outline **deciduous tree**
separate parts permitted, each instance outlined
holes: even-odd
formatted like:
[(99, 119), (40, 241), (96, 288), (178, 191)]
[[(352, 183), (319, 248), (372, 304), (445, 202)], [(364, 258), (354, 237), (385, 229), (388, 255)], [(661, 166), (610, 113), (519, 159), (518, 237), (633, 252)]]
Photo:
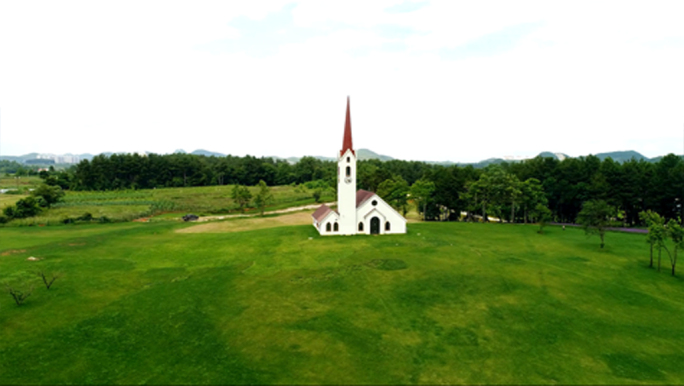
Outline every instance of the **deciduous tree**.
[(599, 236), (601, 241), (600, 247), (604, 249), (604, 238), (606, 229), (609, 225), (610, 217), (614, 212), (614, 209), (602, 200), (591, 200), (586, 202), (582, 205), (582, 209), (578, 214), (577, 219), (578, 223), (582, 225), (585, 231), (588, 235), (595, 234)]
[(387, 202), (395, 209), (400, 212), (405, 216), (408, 210), (408, 195), (410, 191), (410, 188), (407, 182), (400, 176), (395, 176), (391, 179), (388, 179), (379, 184), (377, 191), (377, 194)]
[(254, 199), (255, 206), (259, 209), (261, 217), (263, 216), (265, 207), (273, 200), (273, 196), (269, 188), (264, 180), (260, 180), (257, 186), (258, 191)]
[(543, 233), (543, 229), (548, 223), (552, 217), (552, 213), (550, 209), (544, 204), (538, 203), (534, 208), (532, 215), (538, 223), (540, 227), (538, 233)]
[(244, 209), (249, 202), (251, 201), (252, 197), (251, 193), (247, 187), (236, 184), (233, 188), (232, 191), (231, 197), (238, 206), (242, 213)]
[(46, 204), (48, 208), (54, 204), (58, 202), (64, 197), (65, 193), (60, 186), (52, 186), (45, 184), (41, 184), (40, 186), (31, 192), (31, 196), (38, 198), (42, 198)]
[(665, 247), (666, 250), (670, 259), (672, 269), (671, 272), (672, 276), (675, 276), (675, 272), (677, 260), (677, 256), (678, 250), (684, 248), (684, 229), (681, 225), (679, 221), (671, 218), (666, 227), (668, 237), (672, 240), (673, 244), (674, 244), (672, 253)]
[(411, 197), (416, 205), (420, 214), (422, 208), (423, 217), (424, 221), (427, 221), (427, 206), (435, 189), (435, 183), (421, 179), (415, 182), (411, 187), (410, 191)]
[(657, 243), (657, 235), (659, 231), (653, 225), (654, 221), (660, 221), (662, 224), (662, 219), (657, 213), (650, 211), (643, 211), (638, 214), (642, 222), (644, 222), (648, 227), (648, 232), (646, 238), (646, 242), (650, 243), (650, 262), (649, 267), (653, 269), (653, 251), (654, 247)]

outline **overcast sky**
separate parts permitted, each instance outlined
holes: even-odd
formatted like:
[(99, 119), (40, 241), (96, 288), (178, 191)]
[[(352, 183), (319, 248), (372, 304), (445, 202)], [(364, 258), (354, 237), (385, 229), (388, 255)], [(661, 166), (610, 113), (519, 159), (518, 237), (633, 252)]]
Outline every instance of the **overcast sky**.
[(573, 156), (617, 150), (636, 150), (649, 157), (684, 151), (684, 3), (680, 1), (392, 1), (167, 1), (0, 1), (0, 155), (19, 155), (31, 152), (84, 153), (150, 151), (160, 153), (201, 149), (236, 155), (276, 156), (333, 155), (341, 148), (346, 98), (350, 95), (354, 146), (403, 159), (470, 162), (501, 156), (533, 156), (542, 151), (563, 152)]

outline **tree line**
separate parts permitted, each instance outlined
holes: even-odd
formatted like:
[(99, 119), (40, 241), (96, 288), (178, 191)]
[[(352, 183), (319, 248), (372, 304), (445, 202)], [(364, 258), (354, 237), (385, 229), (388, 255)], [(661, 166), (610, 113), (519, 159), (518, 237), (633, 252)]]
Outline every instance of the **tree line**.
[[(682, 215), (682, 201), (684, 197), (684, 162), (681, 157), (670, 154), (655, 162), (633, 160), (622, 163), (590, 156), (560, 160), (539, 157), (521, 162), (494, 164), (480, 170), (471, 166), (438, 165), (415, 161), (393, 160), (389, 161), (369, 160), (359, 161), (357, 165), (357, 188), (380, 193), (401, 211), (407, 205), (406, 194), (414, 201), (420, 201), (419, 210), (426, 220), (458, 220), (465, 211), (470, 218), (493, 217), (512, 222), (538, 221), (543, 214), (540, 207), (547, 207), (555, 221), (572, 223), (576, 221), (584, 203), (591, 200), (604, 200), (615, 210), (614, 217), (626, 225), (644, 224), (638, 213), (649, 210), (659, 213), (668, 220)], [(41, 174), (48, 184), (74, 190), (106, 190), (218, 185), (241, 185), (254, 186), (262, 180), (269, 186), (296, 184), (317, 181), (334, 190), (337, 184), (337, 163), (304, 156), (296, 165), (279, 159), (244, 156), (209, 157), (186, 154), (157, 155), (115, 154), (110, 156), (100, 155), (89, 161), (85, 160), (65, 171)]]

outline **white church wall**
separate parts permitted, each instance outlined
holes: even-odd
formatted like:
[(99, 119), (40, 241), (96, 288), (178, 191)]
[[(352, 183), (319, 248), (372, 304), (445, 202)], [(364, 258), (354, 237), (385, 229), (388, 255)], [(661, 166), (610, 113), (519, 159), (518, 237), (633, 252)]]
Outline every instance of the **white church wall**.
[[(335, 212), (331, 212), (326, 216), (317, 224), (315, 222), (314, 226), (318, 229), (320, 235), (326, 236), (339, 235), (341, 234), (339, 230), (340, 230), (339, 218)], [(335, 224), (339, 225), (338, 226), (338, 230), (335, 230)], [(328, 223), (330, 226), (330, 231), (328, 231)]]
[[(371, 219), (374, 217), (378, 217), (381, 221), (380, 228), (380, 234), (401, 234), (406, 233), (406, 219), (402, 216), (393, 208), (378, 196), (374, 195), (364, 202), (361, 206), (357, 208), (357, 228), (358, 226), (358, 222), (364, 221), (364, 231), (358, 233), (370, 234)], [(385, 227), (388, 221), (390, 224), (390, 229), (388, 232)], [(375, 200), (376, 205), (372, 205)]]
[[(352, 235), (356, 233), (356, 157), (351, 150), (347, 150), (344, 154), (341, 154), (338, 160), (338, 206), (340, 230), (339, 234)], [(349, 168), (349, 176), (347, 176), (347, 168)]]

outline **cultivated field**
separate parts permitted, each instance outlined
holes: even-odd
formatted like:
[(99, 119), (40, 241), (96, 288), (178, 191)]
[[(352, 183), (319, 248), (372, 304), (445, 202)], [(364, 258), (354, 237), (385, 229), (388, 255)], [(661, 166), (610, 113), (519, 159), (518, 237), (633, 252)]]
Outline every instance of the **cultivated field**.
[[(204, 225), (167, 222), (0, 228), (0, 282), (18, 287), (36, 285), (33, 293), (20, 308), (5, 294), (0, 299), (0, 383), (155, 384), (186, 383), (219, 384), (251, 383), (500, 384), (587, 384), (684, 383), (684, 280), (647, 268), (648, 248), (643, 235), (608, 233), (606, 249), (598, 249), (598, 239), (586, 238), (580, 230), (552, 228), (540, 236), (534, 226), (489, 224), (445, 223), (410, 224), (407, 236), (319, 237), (310, 224), (251, 230), (265, 223), (231, 219), (225, 223), (245, 221), (245, 225), (228, 226), (220, 232), (200, 231)], [(38, 269), (61, 274), (49, 291), (32, 272)], [(30, 255), (43, 260), (28, 262)]]
[[(94, 221), (115, 222), (127, 221), (162, 214), (167, 214), (164, 218), (179, 218), (186, 213), (194, 213), (198, 215), (239, 213), (239, 209), (231, 198), (232, 185), (217, 186), (111, 191), (99, 192), (95, 191), (77, 192), (67, 191), (63, 201), (58, 203), (48, 210), (35, 217), (11, 221), (8, 225), (55, 225), (62, 224), (66, 221), (76, 221), (86, 213), (90, 213)], [(270, 188), (273, 195), (273, 200), (266, 210), (272, 210), (316, 203), (312, 197), (313, 191), (303, 186), (278, 186)], [(0, 207), (13, 204), (24, 195), (0, 195)], [(321, 198), (322, 201), (334, 200), (334, 191), (325, 191)], [(245, 213), (257, 213), (256, 208), (248, 207)], [(256, 194), (257, 187), (250, 187), (252, 194)]]

